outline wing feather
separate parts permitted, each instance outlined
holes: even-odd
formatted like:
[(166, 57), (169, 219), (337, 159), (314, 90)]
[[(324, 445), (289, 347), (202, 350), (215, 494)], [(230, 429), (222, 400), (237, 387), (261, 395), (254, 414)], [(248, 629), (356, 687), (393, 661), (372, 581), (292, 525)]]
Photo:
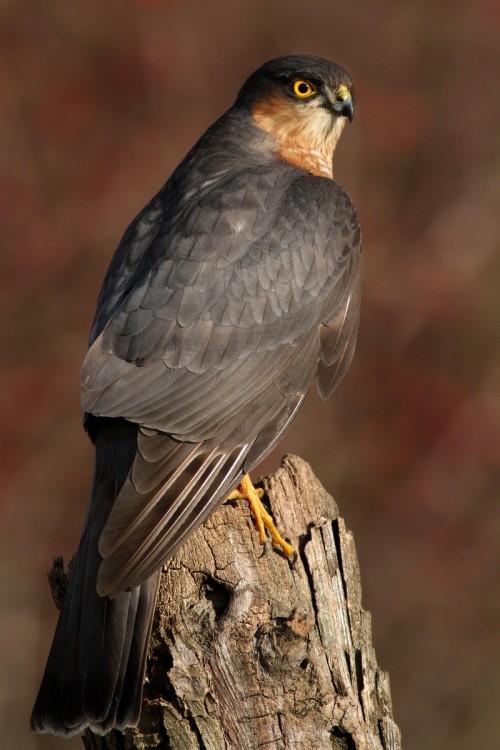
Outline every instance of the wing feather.
[[(127, 253), (125, 238), (104, 285), (111, 289), (114, 274), (117, 287), (112, 305), (102, 293), (94, 327), (95, 336), (82, 370), (83, 406), (95, 416), (122, 417), (140, 424), (137, 454), (131, 472), (116, 501), (100, 540), (101, 566), (98, 585), (100, 593), (113, 596), (144, 581), (180, 544), (242, 477), (273, 446), (292, 421), (315, 377), (321, 396), (329, 393), (343, 375), (352, 354), (358, 319), (361, 270), (359, 235), (354, 207), (342, 189), (333, 182), (304, 175), (284, 164), (247, 168), (243, 179), (235, 177), (210, 187), (210, 193), (182, 206), (174, 195), (169, 209), (167, 185), (161, 197), (163, 213), (158, 214), (158, 200), (151, 203), (150, 231), (129, 228), (129, 238), (150, 236), (150, 244), (141, 245), (142, 257), (136, 258), (140, 241)], [(147, 222), (143, 212), (138, 224)]]

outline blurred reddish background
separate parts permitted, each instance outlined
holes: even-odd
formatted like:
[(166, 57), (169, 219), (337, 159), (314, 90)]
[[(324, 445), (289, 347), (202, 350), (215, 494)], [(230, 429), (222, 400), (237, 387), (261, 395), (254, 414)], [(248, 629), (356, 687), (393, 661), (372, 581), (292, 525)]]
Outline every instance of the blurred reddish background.
[(290, 53), (315, 53), (340, 61), (354, 75), (358, 115), (340, 143), (335, 172), (357, 203), (364, 231), (366, 282), (359, 348), (347, 378), (326, 406), (312, 395), (294, 430), (263, 468), (276, 469), (281, 454), (289, 450), (306, 457), (337, 502), (355, 536), (362, 569), (365, 607), (373, 613), (374, 640), (379, 662), (390, 673), (395, 714), (407, 750), (489, 750), (500, 746), (499, 457), (500, 442), (499, 251), (498, 212), (500, 99), (498, 95), (500, 6), (491, 0), (430, 0), (357, 2), (261, 0), (192, 0), (28, 1), (2, 3), (0, 26), (0, 157), (2, 368), (1, 582), (1, 745), (8, 750), (78, 748), (81, 741), (29, 736), (28, 721), (56, 618), (44, 576), (54, 553), (69, 557), (77, 544), (91, 473), (92, 450), (80, 426), (79, 370), (102, 276), (125, 226), (163, 182), (190, 145), (232, 101), (243, 78), (267, 58)]

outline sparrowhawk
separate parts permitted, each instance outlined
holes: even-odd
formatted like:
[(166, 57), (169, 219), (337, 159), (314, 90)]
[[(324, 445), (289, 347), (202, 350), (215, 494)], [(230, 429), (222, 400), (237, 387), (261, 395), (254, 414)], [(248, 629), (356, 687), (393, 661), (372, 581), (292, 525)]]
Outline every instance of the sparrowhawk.
[[(245, 81), (232, 107), (205, 132), (164, 185), (130, 224), (114, 255), (100, 293), (81, 380), (86, 429), (95, 445), (96, 461), (90, 501), (67, 592), (31, 721), (34, 731), (71, 735), (87, 727), (101, 734), (138, 723), (146, 656), (161, 566), (231, 491), (253, 492), (246, 474), (274, 447), (296, 415), (313, 383), (324, 399), (334, 390), (352, 360), (358, 324), (362, 277), (360, 230), (353, 202), (332, 176), (333, 153), (345, 124), (353, 115), (352, 81), (345, 69), (325, 59), (308, 56), (287, 56), (265, 63)], [(265, 527), (287, 554), (292, 553), (254, 497), (253, 508), (263, 537)]]

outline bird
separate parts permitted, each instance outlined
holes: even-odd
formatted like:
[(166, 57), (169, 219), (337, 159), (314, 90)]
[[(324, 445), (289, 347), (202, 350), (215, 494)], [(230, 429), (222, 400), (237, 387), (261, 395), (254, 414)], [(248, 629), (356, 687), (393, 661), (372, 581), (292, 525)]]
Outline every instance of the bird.
[(337, 63), (312, 55), (290, 55), (265, 62), (243, 83), (232, 106), (199, 139), (159, 191), (129, 225), (112, 258), (99, 295), (80, 383), (85, 428), (95, 447), (95, 465), (89, 503), (68, 587), (31, 720), (32, 731), (71, 736), (87, 728), (100, 735), (138, 725), (148, 646), (161, 568), (225, 498), (236, 493), (249, 499), (262, 542), (269, 532), (274, 546), (285, 555), (293, 554), (293, 546), (279, 534), (248, 477), (252, 469), (273, 449), (293, 421), (314, 383), (323, 400), (331, 394), (351, 363), (358, 329), (363, 271), (360, 224), (351, 198), (333, 178), (333, 156), (341, 133), (354, 112), (352, 77)]

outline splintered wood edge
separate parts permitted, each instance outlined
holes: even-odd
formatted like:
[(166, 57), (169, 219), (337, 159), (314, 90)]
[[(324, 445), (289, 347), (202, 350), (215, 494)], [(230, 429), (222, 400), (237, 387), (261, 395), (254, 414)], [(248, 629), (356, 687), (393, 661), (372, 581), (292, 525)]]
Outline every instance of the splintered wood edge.
[[(269, 499), (273, 515), (281, 526), (287, 525), (287, 531), (293, 534), (291, 541), (303, 551), (312, 573), (315, 594), (322, 590), (325, 604), (330, 607), (329, 596), (336, 602), (336, 612), (340, 626), (334, 628), (335, 634), (344, 633), (346, 654), (350, 642), (356, 664), (350, 665), (359, 671), (359, 700), (366, 717), (371, 716), (377, 723), (383, 750), (401, 750), (401, 734), (392, 717), (392, 704), (390, 692), (389, 675), (378, 667), (372, 639), (371, 614), (362, 608), (361, 574), (352, 532), (346, 528), (344, 519), (340, 517), (337, 505), (321, 484), (306, 461), (294, 455), (285, 455), (282, 460), (281, 468), (272, 475), (261, 480)], [(336, 566), (340, 569), (344, 592), (335, 592), (335, 586), (325, 586), (326, 581), (314, 582), (315, 557), (311, 549), (320, 532), (323, 549), (331, 569), (332, 581)], [(341, 668), (342, 677), (347, 680), (347, 673)], [(328, 642), (323, 642), (328, 653)]]

